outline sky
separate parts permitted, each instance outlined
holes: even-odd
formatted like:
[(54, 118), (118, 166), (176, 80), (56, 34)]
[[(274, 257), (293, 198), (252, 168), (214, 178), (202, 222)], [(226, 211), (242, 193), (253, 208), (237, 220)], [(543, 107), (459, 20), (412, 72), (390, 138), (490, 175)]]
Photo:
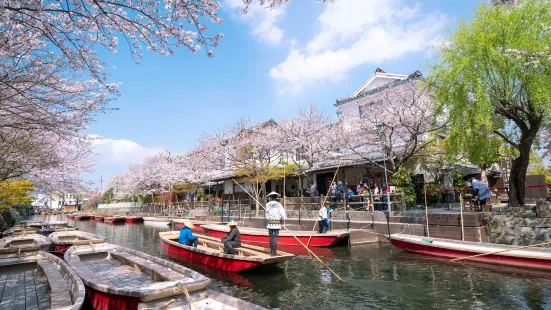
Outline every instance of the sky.
[(335, 100), (349, 96), (380, 68), (390, 73), (409, 74), (419, 70), (426, 75), (434, 56), (434, 50), (457, 24), (462, 19), (469, 19), (481, 0), (338, 0), (334, 3), (318, 3), (314, 0), (296, 0), (272, 10), (252, 5), (248, 14), (241, 14), (242, 0), (220, 0), (222, 5), (220, 15), (225, 21), (221, 24), (211, 24), (208, 32), (225, 34), (213, 58), (208, 58), (203, 50), (195, 55), (180, 47), (173, 56), (164, 56), (145, 51), (140, 64), (136, 66), (122, 43), (117, 54), (101, 53), (110, 68), (111, 82), (121, 82), (121, 96), (111, 105), (119, 110), (99, 115), (86, 132), (104, 139), (94, 140), (94, 151), (97, 164), (95, 172), (85, 174), (84, 179), (93, 182), (91, 188), (99, 188), (101, 178), (104, 191), (110, 178), (130, 165), (139, 163), (145, 158), (166, 149), (176, 152), (184, 152), (194, 146), (202, 132), (208, 132), (245, 116), (256, 122), (296, 115), (299, 108), (314, 103), (322, 110), (336, 117)]

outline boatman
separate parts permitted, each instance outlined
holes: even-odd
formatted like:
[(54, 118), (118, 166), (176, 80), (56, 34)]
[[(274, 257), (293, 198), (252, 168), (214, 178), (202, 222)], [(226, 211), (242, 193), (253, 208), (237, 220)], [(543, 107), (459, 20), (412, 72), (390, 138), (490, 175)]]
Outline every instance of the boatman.
[(331, 208), (327, 208), (323, 203), (319, 211), (318, 219), (319, 233), (326, 233), (329, 227), (328, 212), (329, 214), (332, 210)]
[(232, 220), (227, 224), (230, 228), (230, 230), (226, 236), (221, 239), (222, 244), (223, 242), (224, 248), (224, 253), (233, 255), (235, 254), (234, 249), (240, 247), (241, 245), (241, 240), (240, 233), (237, 227), (238, 224), (234, 221)]
[(487, 203), (487, 198), (488, 200), (491, 196), (491, 192), (486, 185), (485, 185), (479, 180), (478, 180), (472, 176), (468, 175), (464, 177), (464, 180), (471, 184), (471, 186), (473, 190), (474, 200), (475, 200), (479, 203), (479, 207), (480, 207), (479, 211), (482, 211), (482, 206), (485, 206)]
[(198, 242), (198, 238), (197, 236), (193, 236), (192, 231), (193, 227), (194, 229), (194, 224), (187, 220), (185, 222), (184, 220), (184, 225), (181, 230), (179, 235), (178, 242), (185, 245), (190, 246), (197, 248)]
[(267, 195), (270, 197), (270, 202), (266, 203), (265, 217), (267, 221), (267, 228), (269, 231), (270, 242), (271, 256), (277, 256), (277, 245), (279, 232), (283, 223), (286, 218), (286, 214), (284, 209), (282, 205), (277, 201), (277, 197), (279, 194), (275, 192), (272, 192)]

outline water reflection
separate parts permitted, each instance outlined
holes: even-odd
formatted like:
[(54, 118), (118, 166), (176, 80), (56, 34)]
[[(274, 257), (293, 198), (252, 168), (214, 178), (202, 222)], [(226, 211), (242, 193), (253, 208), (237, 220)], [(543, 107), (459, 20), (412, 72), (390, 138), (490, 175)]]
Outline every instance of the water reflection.
[[(232, 273), (180, 260), (162, 251), (158, 233), (169, 230), (169, 227), (138, 224), (110, 225), (92, 220), (84, 221), (67, 220), (70, 225), (74, 225), (85, 231), (105, 236), (106, 241), (139, 250), (153, 255), (171, 259), (211, 277), (213, 288), (236, 297), (244, 299), (266, 307), (278, 307), (282, 309), (366, 309), (371, 308), (392, 309), (551, 309), (551, 278), (515, 273), (500, 267), (491, 268), (485, 265), (452, 263), (447, 260), (423, 257), (378, 244), (372, 245), (324, 249), (321, 254), (322, 258), (345, 281), (339, 282), (315, 260), (306, 256), (300, 256), (274, 268), (252, 270), (248, 272)], [(45, 217), (34, 217), (43, 221)]]

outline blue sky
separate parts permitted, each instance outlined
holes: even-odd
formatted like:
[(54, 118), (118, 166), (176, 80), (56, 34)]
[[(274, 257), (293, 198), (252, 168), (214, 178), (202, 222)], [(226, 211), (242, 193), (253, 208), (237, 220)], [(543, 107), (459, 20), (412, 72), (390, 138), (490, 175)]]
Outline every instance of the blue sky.
[(144, 157), (152, 155), (165, 148), (175, 152), (184, 152), (194, 145), (200, 133), (231, 122), (241, 116), (249, 116), (254, 122), (295, 115), (299, 107), (314, 102), (321, 109), (334, 115), (335, 99), (348, 96), (372, 75), (377, 67), (391, 73), (408, 74), (418, 69), (425, 74), (435, 45), (461, 18), (468, 19), (481, 0), (426, 0), (417, 2), (405, 0), (339, 0), (334, 4), (325, 3), (319, 4), (314, 0), (296, 0), (275, 10), (253, 6), (247, 16), (240, 13), (242, 0), (222, 0), (220, 15), (225, 21), (218, 25), (210, 25), (210, 33), (222, 33), (226, 36), (215, 50), (215, 58), (208, 58), (203, 51), (195, 55), (183, 49), (177, 49), (174, 56), (162, 56), (146, 51), (140, 65), (135, 65), (122, 43), (117, 54), (104, 53), (106, 62), (117, 69), (111, 70), (111, 82), (122, 82), (120, 98), (112, 105), (121, 110), (98, 116), (96, 122), (89, 127), (88, 133), (104, 137), (95, 147), (97, 165), (95, 173), (84, 175), (87, 180), (96, 181), (103, 175), (105, 189), (108, 180), (113, 175), (124, 170), (127, 165), (140, 162)]

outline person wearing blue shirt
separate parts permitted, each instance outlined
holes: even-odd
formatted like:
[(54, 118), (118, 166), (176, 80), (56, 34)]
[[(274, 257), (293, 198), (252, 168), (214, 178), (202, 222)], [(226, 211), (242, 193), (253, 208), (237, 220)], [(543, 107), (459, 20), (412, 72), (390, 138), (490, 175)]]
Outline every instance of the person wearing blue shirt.
[(192, 246), (196, 248), (198, 244), (198, 237), (192, 235), (192, 230), (190, 230), (194, 228), (194, 224), (189, 221), (185, 221), (180, 233), (178, 240), (179, 243), (182, 244), (189, 246)]
[(464, 178), (465, 181), (470, 182), (473, 191), (474, 199), (478, 202), (480, 207), (486, 205), (487, 203), (487, 198), (488, 200), (491, 196), (491, 192), (487, 186), (483, 184), (480, 180), (478, 180), (472, 176), (467, 175)]

